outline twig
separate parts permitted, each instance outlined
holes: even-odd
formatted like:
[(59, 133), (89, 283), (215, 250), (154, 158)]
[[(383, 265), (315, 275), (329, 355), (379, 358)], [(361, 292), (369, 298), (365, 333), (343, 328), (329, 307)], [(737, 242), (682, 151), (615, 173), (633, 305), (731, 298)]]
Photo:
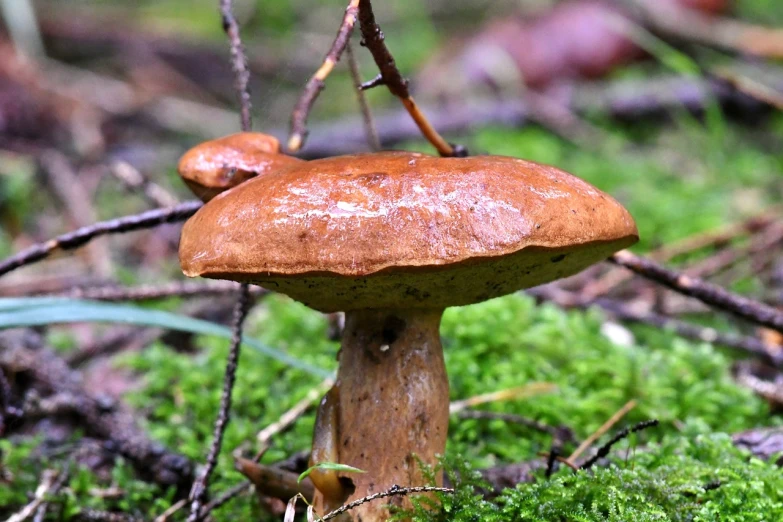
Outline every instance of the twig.
[(350, 0), (334, 41), (321, 66), (308, 81), (301, 96), (295, 106), (291, 118), (291, 130), (287, 145), (288, 151), (295, 152), (300, 150), (308, 134), (306, 126), (308, 116), (316, 99), (325, 86), (325, 80), (331, 72), (349, 43), (350, 38), (353, 32), (357, 16), (360, 0)]
[(651, 260), (642, 258), (624, 250), (613, 255), (609, 260), (634, 272), (681, 294), (696, 298), (705, 303), (714, 307), (731, 313), (737, 316), (759, 325), (783, 332), (783, 312), (765, 304), (733, 293), (719, 287), (696, 278), (692, 278), (659, 265)]
[(57, 250), (67, 251), (75, 249), (87, 243), (94, 238), (104, 235), (116, 233), (124, 233), (153, 227), (157, 225), (182, 221), (190, 217), (204, 204), (200, 201), (189, 201), (170, 208), (150, 210), (143, 213), (100, 222), (90, 225), (56, 237), (44, 243), (40, 243), (26, 249), (0, 262), (0, 277), (18, 268), (43, 260)]
[(657, 426), (660, 422), (656, 419), (641, 422), (630, 428), (626, 428), (620, 431), (606, 443), (599, 448), (595, 455), (583, 463), (580, 467), (580, 469), (585, 470), (590, 468), (597, 462), (608, 455), (613, 445), (625, 438), (631, 433), (637, 432), (650, 427)]
[(191, 504), (191, 512), (188, 518), (188, 522), (196, 522), (204, 500), (206, 496), (209, 479), (217, 464), (217, 460), (222, 444), (223, 437), (229, 419), (233, 390), (241, 344), (242, 325), (249, 309), (249, 288), (248, 284), (243, 284), (240, 289), (239, 298), (234, 313), (231, 344), (227, 362), (219, 411), (215, 424), (213, 434), (213, 440), (206, 461), (204, 470), (194, 483), (190, 494)]
[(566, 460), (567, 460), (569, 464), (574, 465), (577, 458), (599, 438), (605, 433), (632, 409), (636, 406), (636, 400), (630, 400), (614, 414), (601, 426), (581, 444), (577, 448)]
[(397, 68), (393, 57), (384, 42), (384, 35), (376, 21), (370, 0), (360, 0), (358, 16), (364, 44), (371, 53), (380, 71), (382, 82), (392, 94), (399, 98), (425, 138), (432, 144), (441, 156), (463, 156), (467, 154), (464, 148), (453, 146), (444, 140), (431, 124), (414, 100), (409, 91), (407, 82)]
[(156, 517), (155, 516), (154, 522), (166, 522), (173, 515), (183, 508), (187, 504), (187, 499), (184, 498), (168, 507), (163, 513)]
[[(240, 287), (232, 327), (232, 337), (227, 361), (219, 410), (213, 430), (213, 440), (208, 453), (204, 469), (193, 485), (190, 493), (191, 509), (187, 522), (196, 522), (199, 518), (202, 505), (206, 497), (209, 479), (217, 464), (217, 460), (222, 446), (223, 437), (229, 420), (233, 389), (241, 347), (243, 322), (250, 308), (250, 297), (249, 284), (243, 283)], [(246, 133), (252, 129), (250, 97), (248, 91), (249, 73), (237, 22), (233, 15), (233, 0), (220, 0), (220, 8), (224, 29), (229, 39), (231, 49), (232, 67), (236, 76), (235, 87), (240, 100), (241, 127)]]
[(545, 475), (546, 478), (549, 479), (553, 473), (555, 467), (555, 463), (560, 455), (560, 449), (554, 440), (547, 459), (547, 463)]
[[(91, 200), (90, 195), (84, 186), (71, 161), (63, 154), (54, 150), (49, 150), (40, 155), (39, 164), (46, 177), (46, 186), (56, 198), (60, 200), (68, 216), (71, 226), (85, 227), (97, 221), (97, 214)], [(92, 273), (101, 277), (107, 277), (112, 273), (110, 253), (106, 245), (100, 242), (90, 243), (87, 249), (87, 255)]]
[(720, 345), (752, 354), (778, 367), (783, 366), (783, 353), (778, 353), (773, 346), (766, 343), (760, 339), (753, 337), (721, 332), (713, 328), (690, 323), (651, 312), (644, 313), (635, 311), (628, 305), (619, 301), (600, 299), (594, 303), (615, 316), (620, 320), (636, 322), (670, 330), (682, 337), (697, 341)]
[(267, 446), (272, 438), (289, 427), (310, 407), (326, 393), (334, 384), (333, 378), (327, 378), (317, 386), (309, 391), (304, 398), (287, 411), (281, 415), (278, 420), (260, 431), (257, 435), (257, 440), (262, 447)]
[(144, 522), (143, 519), (138, 518), (126, 513), (105, 511), (92, 509), (83, 509), (74, 517), (78, 520), (89, 522)]
[(43, 347), (43, 340), (36, 334), (26, 330), (17, 332), (7, 331), (0, 338), (0, 365), (11, 372), (26, 372), (45, 388), (52, 390), (54, 395), (69, 394), (74, 398), (72, 410), (81, 419), (84, 429), (89, 433), (106, 440), (111, 449), (127, 458), (139, 472), (165, 488), (173, 485), (179, 487), (191, 483), (192, 465), (186, 457), (169, 451), (150, 439), (136, 424), (134, 416), (118, 407), (108, 412), (102, 402), (85, 391), (80, 379), (56, 353)]
[(477, 395), (463, 400), (455, 401), (451, 402), (449, 410), (450, 414), (456, 414), (470, 407), (491, 402), (519, 399), (529, 397), (535, 395), (552, 392), (556, 390), (557, 386), (551, 383), (543, 382), (533, 382), (525, 385), (509, 389)]
[[(576, 114), (604, 114), (625, 119), (636, 119), (662, 114), (671, 109), (695, 111), (702, 111), (706, 105), (715, 101), (724, 104), (737, 103), (744, 107), (761, 108), (761, 103), (732, 88), (723, 80), (675, 76), (665, 76), (640, 82), (635, 80), (610, 81), (578, 86), (561, 102)], [(462, 100), (457, 104), (432, 105), (421, 107), (427, 113), (433, 126), (447, 133), (462, 133), (481, 126), (492, 125), (519, 128), (531, 122), (531, 109), (528, 101), (520, 98), (505, 98), (497, 99), (481, 98)], [(317, 157), (353, 153), (366, 147), (364, 127), (360, 117), (347, 117), (340, 120), (313, 125), (305, 157)], [(420, 132), (405, 110), (389, 110), (376, 113), (376, 121), (381, 142), (385, 147), (420, 136)], [(772, 88), (783, 89), (783, 79), (778, 72), (770, 71), (774, 78), (769, 82)], [(277, 129), (272, 133), (284, 133), (285, 129)], [(341, 140), (333, 139), (338, 134)]]
[[(187, 297), (201, 297), (230, 294), (238, 291), (242, 286), (238, 283), (227, 281), (178, 281), (159, 285), (142, 285), (131, 287), (121, 287), (111, 286), (99, 287), (75, 288), (65, 292), (49, 295), (65, 296), (74, 298), (107, 301), (142, 301), (164, 299), (174, 297), (182, 298)], [(265, 289), (255, 286), (250, 289), (252, 297), (259, 297), (267, 293)]]
[(347, 59), (356, 94), (363, 120), (367, 143), (372, 151), (377, 151), (381, 150), (381, 143), (371, 110), (363, 89), (358, 62), (354, 53), (352, 45), (349, 41), (346, 48)]
[(252, 484), (246, 481), (230, 488), (205, 505), (202, 509), (197, 520), (202, 520), (208, 516), (213, 511), (221, 507), (237, 496), (248, 490), (252, 487)]
[(134, 192), (139, 190), (149, 202), (159, 207), (170, 207), (174, 206), (178, 203), (178, 199), (161, 186), (153, 182), (132, 165), (124, 161), (115, 161), (109, 167), (108, 171), (126, 187)]
[(251, 115), (251, 102), (248, 87), (250, 75), (247, 65), (247, 59), (244, 52), (244, 48), (240, 36), (239, 27), (233, 14), (233, 4), (232, 0), (220, 0), (220, 9), (222, 20), (223, 28), (229, 40), (230, 46), (232, 68), (235, 74), (235, 88), (240, 101), (241, 129), (246, 132), (252, 129)]
[(737, 20), (715, 16), (708, 16), (691, 9), (679, 6), (673, 2), (655, 5), (641, 0), (626, 0), (642, 11), (645, 19), (655, 30), (688, 40), (737, 52), (772, 58), (783, 58), (783, 29), (748, 24)]
[(573, 440), (573, 433), (569, 428), (565, 427), (552, 426), (533, 419), (514, 414), (477, 410), (466, 410), (457, 413), (458, 417), (466, 419), (479, 419), (500, 420), (508, 423), (519, 424), (540, 432), (549, 434), (558, 439), (565, 441)]
[(323, 522), (336, 517), (349, 510), (371, 501), (383, 498), (400, 495), (407, 495), (413, 493), (433, 492), (454, 493), (454, 488), (424, 486), (410, 487), (401, 487), (394, 485), (385, 491), (374, 494), (358, 499), (335, 510), (322, 517)]
[(64, 485), (69, 476), (68, 470), (64, 469), (59, 471), (48, 469), (43, 472), (41, 481), (35, 491), (33, 500), (16, 513), (9, 517), (5, 522), (22, 522), (34, 514), (45, 502), (47, 494), (58, 491)]
[(754, 365), (744, 361), (736, 362), (733, 369), (734, 376), (737, 383), (751, 390), (756, 394), (766, 400), (774, 409), (778, 409), (783, 403), (783, 385), (779, 382), (759, 377), (754, 369)]

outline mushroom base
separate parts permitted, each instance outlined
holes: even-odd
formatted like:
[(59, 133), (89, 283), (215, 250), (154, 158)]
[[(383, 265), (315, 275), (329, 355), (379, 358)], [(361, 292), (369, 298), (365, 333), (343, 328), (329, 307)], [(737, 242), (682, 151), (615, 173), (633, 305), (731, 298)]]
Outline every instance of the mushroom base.
[[(364, 310), (347, 313), (339, 359), (339, 370), (335, 386), (322, 400), (317, 416), (311, 464), (330, 461), (360, 468), (365, 474), (319, 470), (310, 475), (316, 487), (315, 509), (323, 515), (345, 503), (398, 486), (418, 486), (426, 484), (419, 462), (432, 466), (437, 463), (436, 456), (445, 452), (449, 415), (449, 390), (439, 333), (442, 310)], [(389, 517), (388, 504), (408, 506), (409, 502), (403, 495), (366, 503), (346, 513), (346, 520), (369, 522), (385, 520)], [(439, 475), (436, 482), (440, 485), (442, 479)]]

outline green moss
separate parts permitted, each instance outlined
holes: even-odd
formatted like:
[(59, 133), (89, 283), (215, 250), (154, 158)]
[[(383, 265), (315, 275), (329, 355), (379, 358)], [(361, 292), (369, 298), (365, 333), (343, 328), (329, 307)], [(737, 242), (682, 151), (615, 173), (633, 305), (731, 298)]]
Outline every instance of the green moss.
[(507, 489), (496, 499), (490, 502), (477, 495), (474, 488), (483, 486), (479, 476), (463, 460), (450, 458), (446, 467), (450, 478), (457, 482), (455, 495), (439, 494), (440, 505), (433, 510), (432, 503), (421, 498), (414, 498), (413, 520), (417, 522), (498, 521), (571, 521), (578, 522), (629, 521), (701, 521), (724, 520), (755, 522), (779, 520), (783, 519), (783, 476), (776, 465), (752, 458), (732, 445), (730, 437), (720, 433), (690, 438), (682, 436), (671, 437), (661, 445), (654, 445), (626, 460), (617, 459), (608, 467), (575, 473), (569, 469), (561, 470), (550, 479), (540, 477), (536, 483), (519, 485), (514, 489)]
[[(636, 445), (678, 435), (683, 421), (688, 435), (718, 431), (731, 432), (771, 423), (765, 403), (733, 383), (729, 373), (730, 359), (709, 345), (688, 343), (665, 331), (641, 336), (631, 347), (615, 346), (600, 333), (602, 318), (598, 312), (565, 312), (552, 306), (535, 306), (531, 299), (518, 294), (472, 306), (446, 310), (442, 330), (453, 400), (536, 381), (555, 383), (558, 391), (522, 400), (491, 404), (488, 409), (529, 416), (554, 425), (568, 425), (583, 439), (630, 399), (639, 401), (623, 422), (660, 418), (661, 426), (638, 435)], [(211, 438), (212, 426), (219, 399), (227, 347), (225, 341), (203, 338), (201, 354), (176, 354), (160, 343), (142, 353), (125, 355), (121, 363), (138, 371), (145, 385), (128, 399), (140, 411), (149, 434), (164, 444), (201, 463)], [(242, 479), (233, 469), (231, 452), (239, 446), (252, 450), (256, 432), (274, 421), (319, 382), (311, 376), (292, 369), (247, 348), (241, 357), (232, 416), (211, 491), (220, 492)], [(326, 340), (326, 323), (323, 316), (281, 296), (272, 296), (256, 309), (249, 322), (249, 333), (298, 358), (325, 368), (334, 368), (337, 345)], [(534, 459), (539, 451), (549, 450), (549, 436), (497, 421), (453, 419), (447, 453), (464, 455), (471, 466), (480, 467)], [(663, 450), (633, 457), (631, 470), (596, 471), (595, 482), (607, 488), (633, 471), (634, 485), (655, 488), (665, 462), (670, 475), (677, 464), (675, 451)], [(128, 507), (141, 516), (157, 516), (166, 505), (167, 493), (135, 480), (127, 464), (119, 463), (114, 478), (117, 486), (136, 493)], [(535, 504), (531, 498), (581, 491), (580, 480), (562, 473), (549, 485), (526, 486), (504, 496), (503, 511)], [(309, 446), (313, 420), (312, 413), (298, 421), (291, 431), (276, 438), (266, 460), (275, 461)], [(82, 470), (74, 478), (70, 506), (113, 507), (90, 497), (89, 489), (107, 487), (107, 483)], [(247, 496), (222, 509), (218, 519), (263, 517), (255, 502)], [(741, 472), (763, 487), (775, 487), (765, 466), (754, 464)], [(34, 489), (35, 472), (14, 488), (8, 503), (19, 505), (26, 493)], [(13, 469), (30, 469), (24, 446), (13, 449)], [(711, 480), (698, 468), (690, 485)], [(729, 456), (739, 455), (724, 444), (709, 446), (715, 452), (727, 449)], [(42, 463), (33, 463), (32, 469), (42, 470)], [(668, 460), (654, 459), (659, 454), (668, 455)], [(690, 452), (703, 446), (693, 443)], [(685, 482), (689, 472), (678, 475)], [(631, 502), (617, 496), (617, 502)]]
[[(528, 416), (551, 424), (571, 426), (579, 437), (586, 437), (631, 398), (639, 402), (625, 420), (632, 423), (652, 418), (662, 421), (658, 433), (675, 433), (678, 422), (698, 423), (707, 429), (733, 431), (770, 422), (765, 403), (733, 383), (729, 372), (730, 360), (710, 345), (689, 343), (666, 331), (629, 347), (614, 345), (600, 333), (601, 315), (597, 313), (564, 312), (550, 305), (536, 307), (531, 299), (516, 294), (469, 307), (451, 309), (446, 312), (442, 330), (453, 399), (462, 398), (537, 381), (554, 383), (559, 391), (523, 400), (492, 405), (491, 409)], [(490, 465), (498, 461), (517, 461), (549, 448), (549, 437), (500, 422), (452, 419), (449, 450), (464, 454), (473, 462)]]

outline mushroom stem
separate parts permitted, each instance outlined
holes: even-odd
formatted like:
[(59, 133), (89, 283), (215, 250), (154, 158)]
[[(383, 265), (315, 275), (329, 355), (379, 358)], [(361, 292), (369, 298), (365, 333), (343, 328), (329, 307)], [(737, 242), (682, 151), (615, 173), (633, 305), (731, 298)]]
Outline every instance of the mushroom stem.
[[(339, 360), (338, 378), (334, 389), (327, 394), (320, 407), (314, 436), (313, 465), (327, 457), (365, 471), (361, 474), (329, 471), (321, 471), (311, 476), (316, 486), (315, 505), (317, 512), (324, 514), (340, 505), (389, 488), (393, 485), (416, 486), (426, 484), (419, 461), (431, 466), (437, 464), (436, 457), (445, 451), (449, 414), (449, 390), (439, 333), (442, 310), (362, 310), (347, 312)], [(368, 502), (349, 512), (353, 520), (367, 522), (386, 520), (389, 516), (386, 502)], [(389, 502), (403, 505), (404, 497), (394, 497)], [(441, 485), (441, 476), (436, 476), (437, 485)]]

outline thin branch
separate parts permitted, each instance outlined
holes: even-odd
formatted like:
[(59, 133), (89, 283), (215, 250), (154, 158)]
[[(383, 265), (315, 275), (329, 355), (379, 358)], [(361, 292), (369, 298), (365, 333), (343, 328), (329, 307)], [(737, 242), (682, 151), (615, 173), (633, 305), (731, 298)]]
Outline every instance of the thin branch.
[(346, 8), (344, 17), (336, 36), (321, 66), (308, 81), (301, 96), (295, 106), (291, 118), (291, 128), (287, 146), (289, 152), (298, 152), (304, 144), (308, 133), (306, 125), (309, 114), (316, 99), (325, 86), (326, 79), (340, 59), (343, 52), (348, 45), (355, 26), (360, 0), (351, 0)]
[(395, 60), (386, 46), (384, 35), (376, 21), (370, 0), (360, 0), (358, 17), (364, 44), (371, 53), (380, 71), (382, 82), (392, 94), (399, 98), (425, 138), (433, 145), (441, 156), (463, 156), (467, 154), (464, 148), (453, 146), (444, 140), (431, 124), (414, 100), (409, 91), (407, 82), (396, 67)]
[(616, 412), (601, 426), (581, 444), (566, 460), (571, 465), (575, 464), (576, 459), (586, 450), (599, 438), (604, 434), (632, 409), (637, 405), (636, 400), (630, 400)]
[(471, 407), (492, 402), (522, 399), (541, 394), (550, 393), (556, 391), (557, 387), (555, 384), (547, 382), (532, 382), (522, 386), (481, 394), (464, 399), (451, 402), (449, 409), (449, 413), (453, 415)]
[(75, 517), (76, 520), (87, 522), (144, 522), (142, 519), (126, 513), (92, 509), (82, 509)]
[(56, 237), (44, 243), (40, 243), (26, 249), (0, 262), (0, 277), (18, 268), (43, 260), (59, 249), (63, 251), (73, 250), (100, 236), (115, 233), (124, 233), (154, 227), (158, 225), (183, 221), (190, 217), (204, 204), (200, 201), (188, 201), (174, 207), (147, 211), (140, 214), (123, 217), (93, 224)]
[[(77, 416), (81, 426), (87, 433), (106, 441), (106, 447), (128, 459), (141, 474), (165, 488), (172, 486), (183, 487), (192, 481), (192, 464), (186, 457), (169, 451), (150, 439), (137, 425), (134, 416), (123, 408), (107, 409), (105, 402), (87, 392), (80, 378), (58, 354), (44, 347), (43, 341), (39, 336), (26, 331), (23, 338), (9, 332), (0, 338), (0, 366), (12, 373), (26, 372), (40, 386), (52, 390), (53, 400), (49, 401), (48, 408), (67, 408)], [(67, 405), (62, 402), (69, 396), (73, 399)]]
[(641, 11), (643, 20), (655, 30), (676, 37), (735, 52), (746, 53), (769, 58), (783, 58), (783, 29), (749, 24), (743, 21), (722, 17), (705, 15), (696, 10), (680, 6), (673, 2), (664, 5), (636, 0), (624, 0)]
[(304, 398), (297, 403), (290, 409), (281, 415), (279, 419), (265, 428), (259, 431), (256, 438), (261, 447), (267, 447), (272, 438), (289, 427), (300, 417), (334, 385), (334, 381), (330, 376), (308, 392)]
[(656, 282), (670, 289), (687, 296), (693, 297), (707, 304), (730, 313), (759, 325), (783, 332), (783, 312), (765, 304), (730, 292), (722, 288), (699, 279), (690, 277), (659, 265), (651, 260), (637, 256), (627, 251), (620, 251), (608, 259), (612, 262), (629, 269), (639, 275)]
[[(240, 286), (238, 299), (234, 312), (231, 343), (225, 373), (219, 411), (214, 425), (213, 440), (208, 453), (204, 470), (193, 484), (190, 494), (191, 504), (191, 511), (188, 517), (188, 522), (195, 522), (200, 518), (202, 505), (206, 497), (209, 479), (216, 466), (226, 428), (229, 421), (233, 390), (242, 340), (242, 326), (250, 307), (250, 284), (244, 283)], [(220, 7), (224, 29), (229, 39), (231, 50), (232, 66), (236, 76), (235, 84), (241, 107), (241, 129), (246, 132), (251, 131), (250, 98), (248, 90), (249, 74), (238, 25), (233, 15), (233, 0), (220, 0)]]
[(520, 415), (481, 410), (465, 410), (457, 413), (457, 416), (464, 419), (475, 419), (498, 420), (508, 423), (517, 424), (528, 427), (534, 430), (551, 435), (557, 439), (562, 439), (561, 442), (567, 442), (573, 440), (573, 432), (568, 428), (564, 426), (559, 427), (543, 423), (534, 419), (524, 417)]
[(240, 293), (234, 313), (234, 318), (232, 328), (233, 333), (231, 341), (231, 345), (227, 362), (219, 411), (214, 427), (213, 440), (206, 460), (205, 469), (194, 483), (190, 494), (191, 504), (191, 512), (188, 518), (188, 522), (194, 522), (198, 520), (200, 511), (206, 496), (209, 479), (217, 464), (217, 460), (222, 446), (222, 442), (226, 427), (229, 420), (232, 396), (241, 344), (242, 325), (249, 309), (249, 287), (246, 283), (240, 287)]
[(208, 516), (213, 511), (221, 507), (234, 498), (246, 491), (249, 491), (252, 487), (252, 483), (245, 481), (230, 488), (205, 505), (202, 509), (197, 520), (202, 520)]
[(632, 433), (640, 431), (650, 427), (657, 426), (660, 422), (656, 419), (645, 421), (643, 421), (630, 428), (626, 428), (620, 431), (606, 443), (600, 447), (596, 454), (586, 461), (580, 466), (580, 469), (585, 470), (590, 468), (602, 458), (606, 457), (609, 453), (611, 449), (616, 443), (625, 438)]
[(635, 311), (625, 303), (613, 300), (599, 299), (594, 303), (622, 321), (636, 322), (670, 330), (682, 337), (700, 342), (706, 342), (745, 352), (759, 357), (777, 367), (783, 366), (783, 353), (777, 353), (774, 346), (768, 344), (758, 338), (730, 333), (721, 332), (713, 328), (695, 324), (651, 312), (644, 313)]
[(387, 490), (358, 499), (350, 503), (346, 504), (322, 517), (322, 521), (327, 521), (336, 517), (348, 511), (365, 503), (379, 499), (393, 496), (406, 495), (413, 493), (435, 492), (454, 493), (454, 488), (424, 486), (412, 487), (400, 487), (395, 485)]
[(240, 104), (241, 126), (242, 130), (246, 132), (250, 131), (252, 127), (251, 116), (251, 101), (248, 87), (250, 76), (247, 64), (247, 59), (244, 50), (239, 31), (239, 27), (233, 14), (233, 4), (232, 0), (220, 0), (220, 9), (222, 20), (223, 28), (229, 40), (230, 46), (232, 68), (235, 74), (235, 86)]
[(352, 45), (348, 42), (346, 49), (346, 53), (350, 70), (362, 116), (367, 142), (372, 151), (377, 151), (381, 150), (381, 143), (371, 110), (363, 89), (360, 74), (358, 62), (354, 53)]
[(45, 503), (47, 495), (55, 492), (63, 486), (68, 478), (69, 474), (67, 469), (59, 471), (48, 469), (43, 472), (41, 481), (35, 491), (33, 500), (16, 513), (9, 517), (5, 522), (22, 522), (34, 514), (38, 508)]
[(115, 161), (108, 168), (109, 172), (123, 184), (128, 189), (134, 192), (140, 190), (145, 199), (154, 205), (161, 207), (169, 207), (174, 206), (178, 203), (178, 199), (159, 184), (153, 182), (132, 165), (124, 161)]

